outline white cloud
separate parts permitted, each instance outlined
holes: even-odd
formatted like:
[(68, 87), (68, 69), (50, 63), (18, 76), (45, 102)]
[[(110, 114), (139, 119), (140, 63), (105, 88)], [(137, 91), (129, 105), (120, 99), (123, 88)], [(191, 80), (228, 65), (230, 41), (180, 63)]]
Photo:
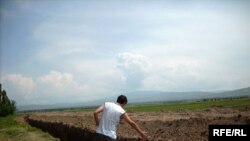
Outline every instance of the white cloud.
[(68, 39), (63, 41), (55, 42), (52, 43), (48, 46), (44, 46), (39, 52), (36, 57), (41, 60), (44, 61), (48, 61), (48, 60), (61, 58), (63, 55), (63, 57), (67, 57), (73, 55), (80, 54), (85, 52), (89, 52), (91, 50), (89, 49), (88, 48), (88, 43), (85, 42), (81, 40), (72, 40)]
[(68, 101), (69, 103), (75, 101), (73, 100), (77, 101), (78, 98), (82, 100), (82, 96), (84, 97), (89, 90), (89, 86), (86, 84), (82, 85), (76, 82), (72, 73), (64, 73), (57, 71), (50, 71), (50, 73), (45, 75), (34, 78), (28, 77), (21, 74), (10, 74), (3, 78), (3, 84), (5, 88), (6, 86), (6, 90), (11, 97), (15, 97), (18, 104), (28, 104), (25, 102), (36, 104), (41, 104), (39, 103), (44, 102), (43, 104), (51, 102), (65, 102), (60, 100), (68, 99), (73, 101)]
[(38, 78), (37, 79), (37, 83), (42, 85), (46, 85), (48, 89), (50, 87), (51, 87), (55, 89), (55, 90), (64, 91), (68, 89), (71, 89), (73, 91), (84, 90), (88, 89), (88, 86), (86, 85), (81, 86), (76, 82), (75, 81), (73, 75), (70, 73), (63, 73), (56, 71), (50, 71), (50, 73), (46, 75), (42, 76)]
[(9, 83), (15, 87), (13, 88), (20, 90), (22, 93), (29, 94), (33, 91), (35, 87), (35, 83), (33, 79), (30, 77), (26, 77), (20, 74), (10, 74), (3, 78), (3, 81)]
[(142, 82), (146, 75), (149, 65), (147, 61), (146, 57), (142, 56), (142, 55), (130, 53), (129, 52), (125, 52), (123, 53), (119, 53), (117, 57), (117, 68), (121, 70), (123, 74), (123, 77), (121, 77), (125, 80), (127, 89), (130, 91), (140, 89), (141, 85)]
[(129, 73), (133, 73), (139, 71), (146, 71), (147, 67), (148, 67), (148, 63), (147, 62), (146, 57), (142, 56), (142, 55), (130, 53), (129, 52), (125, 52), (123, 53), (119, 53), (117, 57), (117, 59), (118, 65), (117, 63), (118, 68), (120, 68), (125, 71)]
[[(196, 91), (223, 90), (233, 88), (247, 87), (249, 83), (242, 78), (238, 73), (234, 74), (234, 70), (230, 69), (231, 65), (219, 65), (223, 62), (210, 62), (211, 59), (203, 59), (196, 56), (160, 56), (155, 56), (149, 53), (147, 57), (137, 54), (127, 52), (123, 53), (120, 53), (117, 58), (117, 65), (118, 69), (122, 72), (123, 76), (122, 77), (128, 91), (139, 90), (150, 90), (173, 91)], [(250, 76), (243, 70), (238, 70), (245, 74), (246, 78)], [(164, 48), (161, 49), (164, 51)]]
[(74, 73), (77, 74), (79, 79), (84, 83), (88, 83), (91, 90), (89, 93), (96, 99), (99, 96), (103, 97), (103, 94), (109, 94), (111, 95), (116, 93), (120, 93), (122, 85), (121, 78), (122, 73), (115, 67), (116, 63), (114, 58), (97, 58), (93, 59), (87, 59), (71, 60), (72, 68), (74, 69)]
[[(13, 7), (5, 5), (0, 12), (5, 16), (4, 20), (9, 20), (2, 25), (4, 38), (3, 49), (4, 56), (0, 75), (10, 72), (17, 72), (17, 74), (5, 75), (5, 85), (9, 85), (8, 89), (14, 95), (25, 95), (29, 94), (37, 101), (49, 102), (53, 99), (58, 102), (69, 99), (81, 101), (88, 99), (96, 99), (118, 93), (122, 91), (145, 90), (183, 91), (188, 90), (220, 90), (247, 86), (250, 84), (249, 52), (249, 10), (247, 6), (250, 2), (242, 1), (236, 2), (194, 1), (182, 2), (162, 1), (152, 2), (136, 1), (131, 3), (123, 2), (102, 2), (96, 1), (92, 2), (82, 1), (69, 2), (65, 1), (48, 1), (44, 2), (22, 1), (14, 1)], [(11, 42), (14, 38), (18, 42)], [(10, 22), (12, 26), (8, 26)]]
[(31, 102), (30, 99), (33, 99), (35, 88), (36, 90), (36, 85), (34, 79), (30, 77), (27, 77), (21, 74), (9, 74), (5, 76), (4, 75), (2, 79), (3, 87), (1, 88), (5, 89), (9, 98), (16, 101), (18, 105), (19, 104), (24, 104), (27, 102)]

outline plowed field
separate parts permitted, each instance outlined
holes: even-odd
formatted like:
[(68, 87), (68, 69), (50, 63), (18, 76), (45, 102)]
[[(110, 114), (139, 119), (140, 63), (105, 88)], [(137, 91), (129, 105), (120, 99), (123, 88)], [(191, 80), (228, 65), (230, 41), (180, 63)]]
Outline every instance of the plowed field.
[[(208, 124), (250, 124), (250, 108), (246, 107), (245, 109), (219, 108), (212, 108), (205, 110), (194, 111), (188, 110), (174, 112), (170, 111), (162, 112), (134, 112), (128, 113), (134, 121), (136, 121), (141, 128), (148, 132), (149, 137), (150, 135), (150, 140), (155, 141), (208, 141)], [(89, 131), (90, 133), (94, 133), (96, 128), (94, 122), (93, 117), (91, 112), (48, 112), (44, 113), (34, 113), (29, 116), (29, 119), (42, 122), (61, 123), (65, 125), (84, 129), (85, 131)], [(123, 121), (122, 120), (118, 128), (118, 135), (120, 138), (120, 140), (138, 140), (139, 136), (128, 124)], [(54, 128), (60, 128), (59, 126)], [(67, 140), (66, 138), (61, 140)]]

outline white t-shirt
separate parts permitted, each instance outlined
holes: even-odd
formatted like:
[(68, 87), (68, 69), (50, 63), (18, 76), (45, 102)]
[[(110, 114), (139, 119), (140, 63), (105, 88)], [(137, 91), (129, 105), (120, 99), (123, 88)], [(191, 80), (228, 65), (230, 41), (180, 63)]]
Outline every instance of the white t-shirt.
[(125, 112), (125, 110), (120, 106), (115, 103), (107, 102), (106, 102), (104, 107), (103, 114), (98, 127), (96, 130), (96, 132), (110, 137), (114, 139), (118, 138), (117, 137), (116, 132), (116, 128), (119, 123), (121, 117)]

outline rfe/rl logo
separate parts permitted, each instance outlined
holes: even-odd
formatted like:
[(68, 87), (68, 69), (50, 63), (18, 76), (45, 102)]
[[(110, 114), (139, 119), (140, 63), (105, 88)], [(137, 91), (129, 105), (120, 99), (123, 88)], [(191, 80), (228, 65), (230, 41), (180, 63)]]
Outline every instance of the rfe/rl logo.
[(250, 141), (250, 125), (248, 124), (246, 125), (209, 125), (209, 141), (215, 141), (230, 140), (245, 141)]
[(213, 129), (213, 136), (225, 136), (223, 135), (228, 136), (247, 136), (247, 134), (245, 134), (243, 129)]

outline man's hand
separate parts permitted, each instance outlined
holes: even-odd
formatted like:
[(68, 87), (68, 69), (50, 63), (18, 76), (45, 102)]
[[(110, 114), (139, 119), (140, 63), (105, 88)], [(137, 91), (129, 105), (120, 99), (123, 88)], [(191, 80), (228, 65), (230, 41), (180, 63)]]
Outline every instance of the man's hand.
[(147, 132), (143, 131), (141, 135), (141, 140), (144, 141), (148, 141), (149, 139), (149, 135), (148, 137)]
[(128, 115), (126, 112), (123, 116), (124, 120), (129, 124), (132, 126), (130, 127), (132, 127), (139, 133), (142, 138), (142, 141), (146, 141), (150, 138), (146, 135), (147, 133), (140, 128)]

